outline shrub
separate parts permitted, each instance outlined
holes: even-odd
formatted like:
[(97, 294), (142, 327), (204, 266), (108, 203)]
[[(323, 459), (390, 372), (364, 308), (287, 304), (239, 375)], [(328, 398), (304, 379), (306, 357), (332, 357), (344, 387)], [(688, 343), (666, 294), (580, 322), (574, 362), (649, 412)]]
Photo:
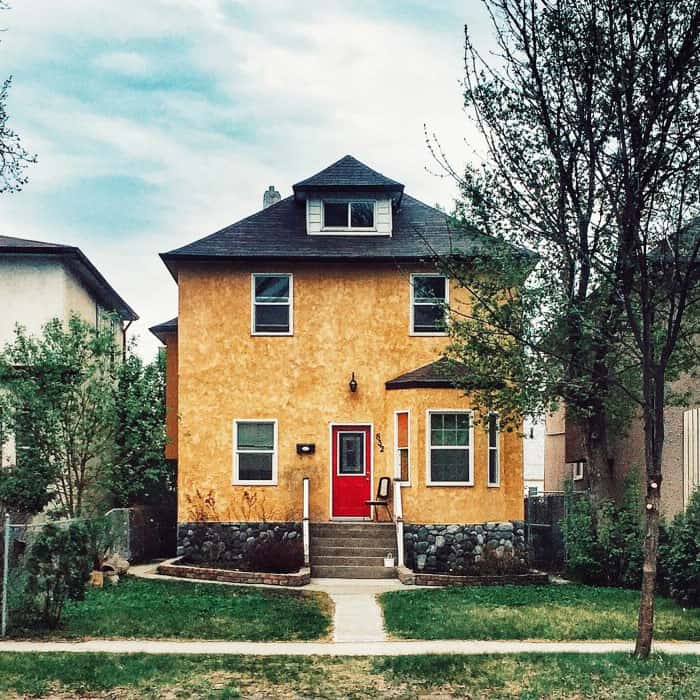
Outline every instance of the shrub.
[(678, 514), (660, 538), (659, 547), (659, 558), (662, 587), (666, 587), (670, 596), (682, 605), (688, 607), (700, 607), (700, 490), (695, 490), (685, 511)]
[(529, 570), (527, 563), (523, 562), (518, 556), (511, 551), (505, 551), (500, 556), (495, 549), (486, 548), (480, 559), (476, 561), (465, 571), (466, 575), (484, 576), (505, 575), (514, 575), (527, 573)]
[(32, 543), (26, 560), (27, 580), (27, 591), (32, 597), (35, 606), (44, 624), (50, 628), (56, 628), (59, 624), (65, 603), (67, 599), (79, 600), (84, 597), (86, 584), (92, 566), (87, 529), (83, 523), (72, 523), (66, 526), (50, 523), (44, 527)]
[(589, 497), (582, 495), (574, 496), (570, 486), (567, 487), (567, 512), (562, 524), (566, 554), (566, 574), (585, 583), (635, 588), (640, 586), (643, 559), (642, 546), (643, 539), (641, 493), (639, 480), (636, 472), (630, 472), (627, 477), (622, 501), (619, 505), (609, 499), (594, 506)]
[(303, 544), (297, 540), (288, 540), (266, 539), (256, 544), (248, 551), (247, 558), (253, 571), (276, 573), (290, 573), (298, 571), (304, 564)]
[(107, 518), (103, 517), (84, 521), (83, 525), (85, 533), (88, 556), (93, 570), (100, 570), (115, 542), (116, 534), (111, 522)]

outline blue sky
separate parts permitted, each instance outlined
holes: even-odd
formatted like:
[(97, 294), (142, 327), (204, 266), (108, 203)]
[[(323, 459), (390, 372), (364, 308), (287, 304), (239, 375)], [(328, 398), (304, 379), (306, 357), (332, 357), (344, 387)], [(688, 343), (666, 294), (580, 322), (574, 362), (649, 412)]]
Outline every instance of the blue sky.
[(437, 133), (455, 165), (460, 167), (471, 155), (476, 136), (462, 112), (463, 24), (468, 23), (477, 44), (489, 48), (488, 24), (479, 3), (419, 0), (346, 2), (183, 0), (61, 0), (15, 0), (12, 9), (1, 14), (0, 75), (14, 75), (9, 104), (11, 123), (40, 161), (29, 170), (30, 182), (22, 192), (0, 200), (0, 223), (4, 234), (79, 245), (142, 318), (135, 326), (144, 356), (151, 357), (158, 343), (146, 329), (177, 314), (177, 287), (156, 254), (202, 237), (261, 208), (262, 192), (272, 183), (286, 196), (294, 183), (349, 153), (405, 184), (408, 192), (427, 202), (449, 206), (456, 192), (452, 182), (426, 171), (433, 167), (424, 140), (423, 123)]

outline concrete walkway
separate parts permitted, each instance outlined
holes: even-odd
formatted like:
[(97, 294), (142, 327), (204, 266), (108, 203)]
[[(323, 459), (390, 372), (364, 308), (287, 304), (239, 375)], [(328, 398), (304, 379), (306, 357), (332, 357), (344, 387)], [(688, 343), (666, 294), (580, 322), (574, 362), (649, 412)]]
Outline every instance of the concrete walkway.
[[(196, 581), (200, 583), (209, 583), (219, 585), (246, 586), (273, 589), (279, 592), (316, 591), (328, 594), (334, 604), (333, 633), (333, 641), (339, 643), (362, 642), (381, 642), (386, 640), (382, 613), (376, 597), (381, 592), (406, 589), (397, 579), (334, 579), (312, 578), (310, 584), (299, 589), (287, 589), (283, 587), (264, 584), (237, 584), (213, 581)], [(156, 574), (156, 564), (135, 565), (129, 569), (129, 574), (142, 578), (178, 580), (191, 582), (193, 580)]]
[[(175, 654), (198, 655), (253, 655), (262, 656), (279, 655), (302, 656), (385, 656), (423, 654), (463, 654), (468, 655), (542, 653), (582, 653), (595, 654), (615, 652), (632, 652), (633, 642), (469, 641), (452, 640), (438, 641), (386, 641), (364, 642), (243, 642), (206, 641), (92, 640), (83, 642), (68, 642), (0, 641), (0, 653), (11, 652), (118, 653)], [(672, 654), (700, 654), (700, 642), (659, 642), (654, 645), (654, 651)]]

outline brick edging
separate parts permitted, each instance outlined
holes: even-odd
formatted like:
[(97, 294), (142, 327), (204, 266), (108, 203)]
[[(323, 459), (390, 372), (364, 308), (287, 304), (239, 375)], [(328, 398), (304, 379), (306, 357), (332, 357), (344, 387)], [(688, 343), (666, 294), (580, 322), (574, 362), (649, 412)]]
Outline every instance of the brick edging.
[(255, 572), (225, 569), (207, 568), (196, 566), (190, 566), (180, 563), (180, 558), (158, 565), (156, 569), (158, 574), (183, 578), (208, 581), (217, 581), (242, 584), (263, 584), (290, 587), (300, 587), (309, 584), (311, 576), (310, 568), (304, 567), (294, 573), (277, 573)]
[(398, 577), (401, 583), (405, 585), (438, 586), (482, 586), (505, 585), (545, 585), (549, 583), (548, 573), (534, 571), (523, 574), (495, 575), (469, 576), (423, 572), (415, 572), (405, 567), (397, 567)]

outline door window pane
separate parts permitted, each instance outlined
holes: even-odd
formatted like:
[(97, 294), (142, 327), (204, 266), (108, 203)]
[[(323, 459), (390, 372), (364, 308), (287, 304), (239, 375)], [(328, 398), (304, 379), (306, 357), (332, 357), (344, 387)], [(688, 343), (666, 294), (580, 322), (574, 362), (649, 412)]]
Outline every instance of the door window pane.
[(364, 433), (339, 433), (339, 459), (338, 474), (364, 474)]

